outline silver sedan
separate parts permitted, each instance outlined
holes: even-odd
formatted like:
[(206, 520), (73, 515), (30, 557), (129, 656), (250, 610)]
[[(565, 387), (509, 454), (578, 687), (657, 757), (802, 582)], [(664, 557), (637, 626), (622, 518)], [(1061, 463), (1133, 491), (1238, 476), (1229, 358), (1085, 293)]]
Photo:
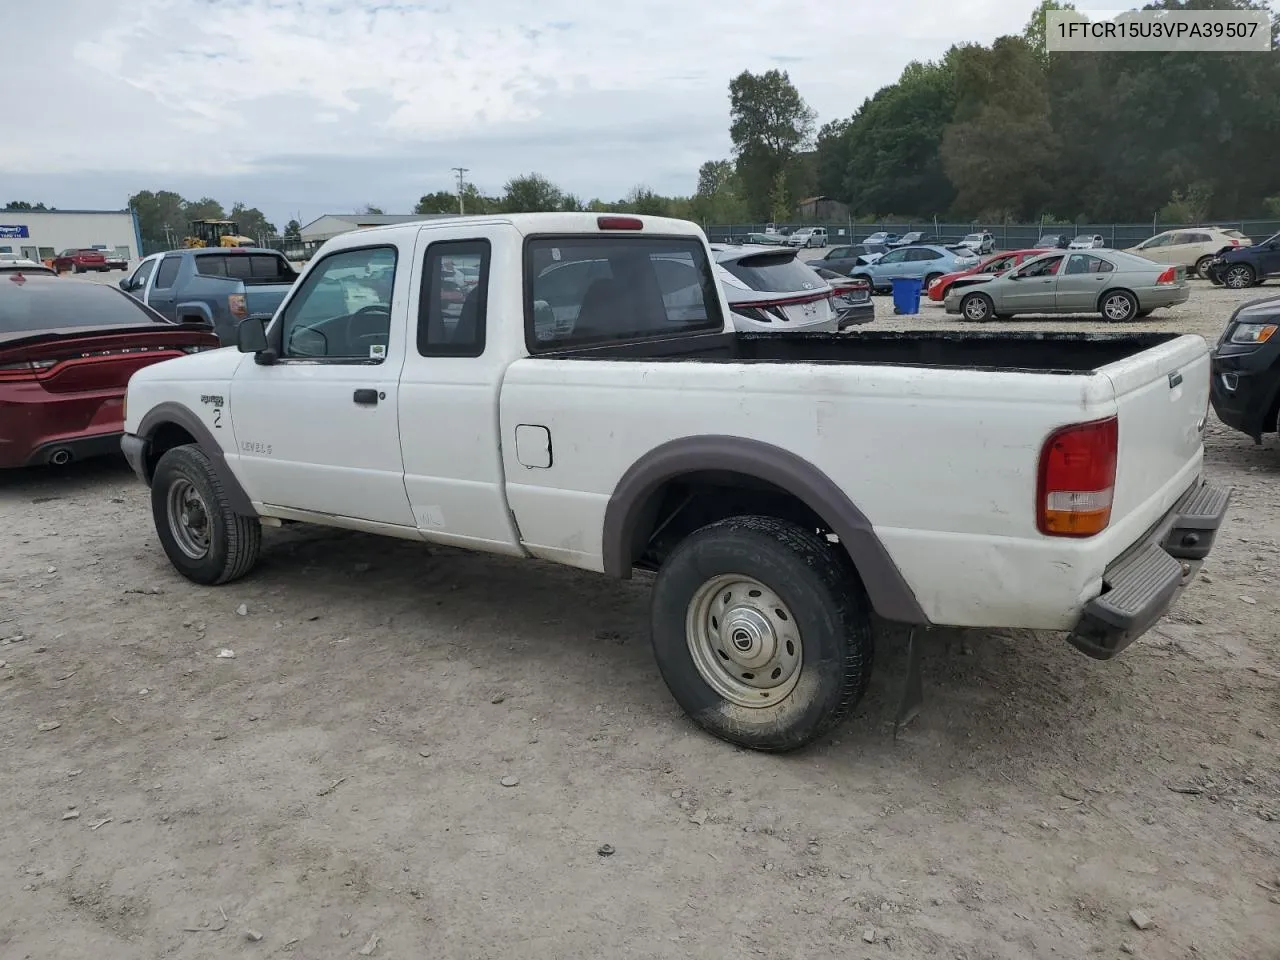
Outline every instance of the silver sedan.
[(1145, 317), (1156, 309), (1186, 302), (1189, 296), (1185, 267), (1156, 264), (1141, 257), (1118, 251), (1082, 251), (1055, 251), (1024, 262), (1017, 268), (997, 276), (975, 275), (958, 279), (951, 286), (945, 300), (946, 311), (977, 323), (1020, 314), (1082, 314), (1099, 313), (1107, 320), (1119, 322)]

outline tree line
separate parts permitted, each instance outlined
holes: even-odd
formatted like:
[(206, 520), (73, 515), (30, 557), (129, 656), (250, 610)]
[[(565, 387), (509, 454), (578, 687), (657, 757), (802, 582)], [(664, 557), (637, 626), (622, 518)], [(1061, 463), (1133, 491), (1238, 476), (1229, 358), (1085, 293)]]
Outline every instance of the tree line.
[[(229, 219), (236, 222), (241, 234), (255, 239), (278, 236), (279, 231), (258, 208), (235, 201), (228, 212), (218, 200), (208, 197), (192, 200), (186, 199), (176, 192), (165, 190), (156, 191), (142, 190), (129, 197), (128, 205), (136, 213), (142, 241), (145, 249), (180, 246), (184, 238), (189, 235), (191, 221), (209, 219), (216, 220)], [(299, 236), (299, 226), (296, 221), (290, 221), (285, 236)]]

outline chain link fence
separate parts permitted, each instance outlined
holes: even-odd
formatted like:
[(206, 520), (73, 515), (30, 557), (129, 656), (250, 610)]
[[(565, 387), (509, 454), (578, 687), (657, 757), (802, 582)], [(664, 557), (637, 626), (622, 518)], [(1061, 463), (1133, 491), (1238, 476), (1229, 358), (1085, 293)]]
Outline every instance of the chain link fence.
[(787, 234), (803, 227), (824, 226), (828, 232), (828, 246), (858, 242), (877, 232), (903, 234), (919, 231), (931, 237), (939, 237), (943, 243), (956, 243), (969, 233), (988, 232), (995, 238), (996, 249), (1011, 250), (1034, 247), (1039, 238), (1047, 234), (1065, 234), (1069, 239), (1079, 235), (1102, 235), (1108, 248), (1126, 249), (1158, 233), (1173, 229), (1212, 226), (1237, 230), (1257, 243), (1280, 232), (1280, 220), (1211, 221), (1197, 224), (1151, 223), (1103, 224), (1081, 223), (1072, 224), (1054, 223), (949, 223), (934, 221), (862, 222), (849, 220), (844, 222), (809, 221), (780, 224), (753, 223), (743, 224), (706, 224), (703, 228), (711, 242), (742, 243), (751, 234), (778, 233)]

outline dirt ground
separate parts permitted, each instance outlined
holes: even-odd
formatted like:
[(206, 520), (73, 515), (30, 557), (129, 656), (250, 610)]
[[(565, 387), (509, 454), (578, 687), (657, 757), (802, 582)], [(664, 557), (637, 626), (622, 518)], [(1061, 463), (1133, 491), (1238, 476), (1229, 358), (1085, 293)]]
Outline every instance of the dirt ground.
[[(1280, 443), (1257, 445), (1212, 420), (1206, 440), (1209, 476), (1236, 486), (1234, 505), (1205, 571), (1164, 622), (1115, 662), (1095, 663), (1053, 635), (938, 631), (927, 638), (924, 712), (895, 742), (890, 722), (904, 666), (897, 632), (883, 634), (873, 687), (852, 721), (803, 754), (777, 758), (737, 750), (696, 731), (666, 694), (648, 648), (646, 583), (619, 583), (563, 569), (320, 529), (269, 532), (263, 564), (248, 580), (218, 589), (195, 588), (172, 572), (154, 537), (146, 492), (119, 461), (0, 476), (0, 852), (0, 957), (9, 958), (570, 958), (1124, 958), (1280, 958), (1280, 497)], [(1241, 295), (1197, 283), (1191, 303), (1141, 325), (1216, 335)], [(892, 317), (888, 298), (877, 298), (878, 326), (957, 325), (930, 306), (917, 318)], [(1017, 326), (1081, 327), (1087, 322), (1058, 319)], [(1140, 931), (1129, 912), (1143, 912), (1153, 925)]]

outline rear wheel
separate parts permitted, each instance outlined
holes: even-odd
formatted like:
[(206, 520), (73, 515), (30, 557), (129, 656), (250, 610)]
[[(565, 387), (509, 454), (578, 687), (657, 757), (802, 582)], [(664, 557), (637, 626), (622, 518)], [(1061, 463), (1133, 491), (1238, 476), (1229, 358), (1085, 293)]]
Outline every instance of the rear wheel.
[(1194, 268), (1197, 275), (1203, 279), (1209, 279), (1208, 265), (1216, 258), (1212, 256), (1204, 256), (1197, 261)]
[(171, 448), (158, 461), (151, 484), (151, 496), (154, 524), (163, 548), (174, 567), (189, 580), (206, 585), (222, 584), (245, 576), (257, 562), (261, 545), (261, 527), (256, 518), (240, 516), (232, 510), (207, 455), (193, 444)]
[(994, 318), (994, 303), (988, 295), (981, 293), (972, 293), (963, 297), (960, 303), (960, 313), (968, 320), (975, 322), (985, 322)]
[(1256, 285), (1256, 274), (1252, 266), (1248, 264), (1232, 264), (1223, 272), (1223, 284), (1232, 289), (1243, 289)]
[(923, 282), (924, 289), (927, 293), (931, 284), (942, 276), (942, 273), (934, 272), (926, 275)]
[(652, 599), (652, 637), (657, 664), (674, 698), (696, 723), (719, 738), (751, 749), (778, 752), (799, 748), (824, 735), (850, 713), (865, 691), (872, 667), (873, 643), (867, 600), (849, 562), (831, 544), (812, 530), (773, 517), (745, 516), (717, 522), (692, 533), (677, 545), (658, 572)]
[(1105, 292), (1100, 299), (1099, 310), (1105, 320), (1116, 322), (1124, 322), (1132, 319), (1138, 314), (1139, 304), (1133, 294), (1122, 290)]

